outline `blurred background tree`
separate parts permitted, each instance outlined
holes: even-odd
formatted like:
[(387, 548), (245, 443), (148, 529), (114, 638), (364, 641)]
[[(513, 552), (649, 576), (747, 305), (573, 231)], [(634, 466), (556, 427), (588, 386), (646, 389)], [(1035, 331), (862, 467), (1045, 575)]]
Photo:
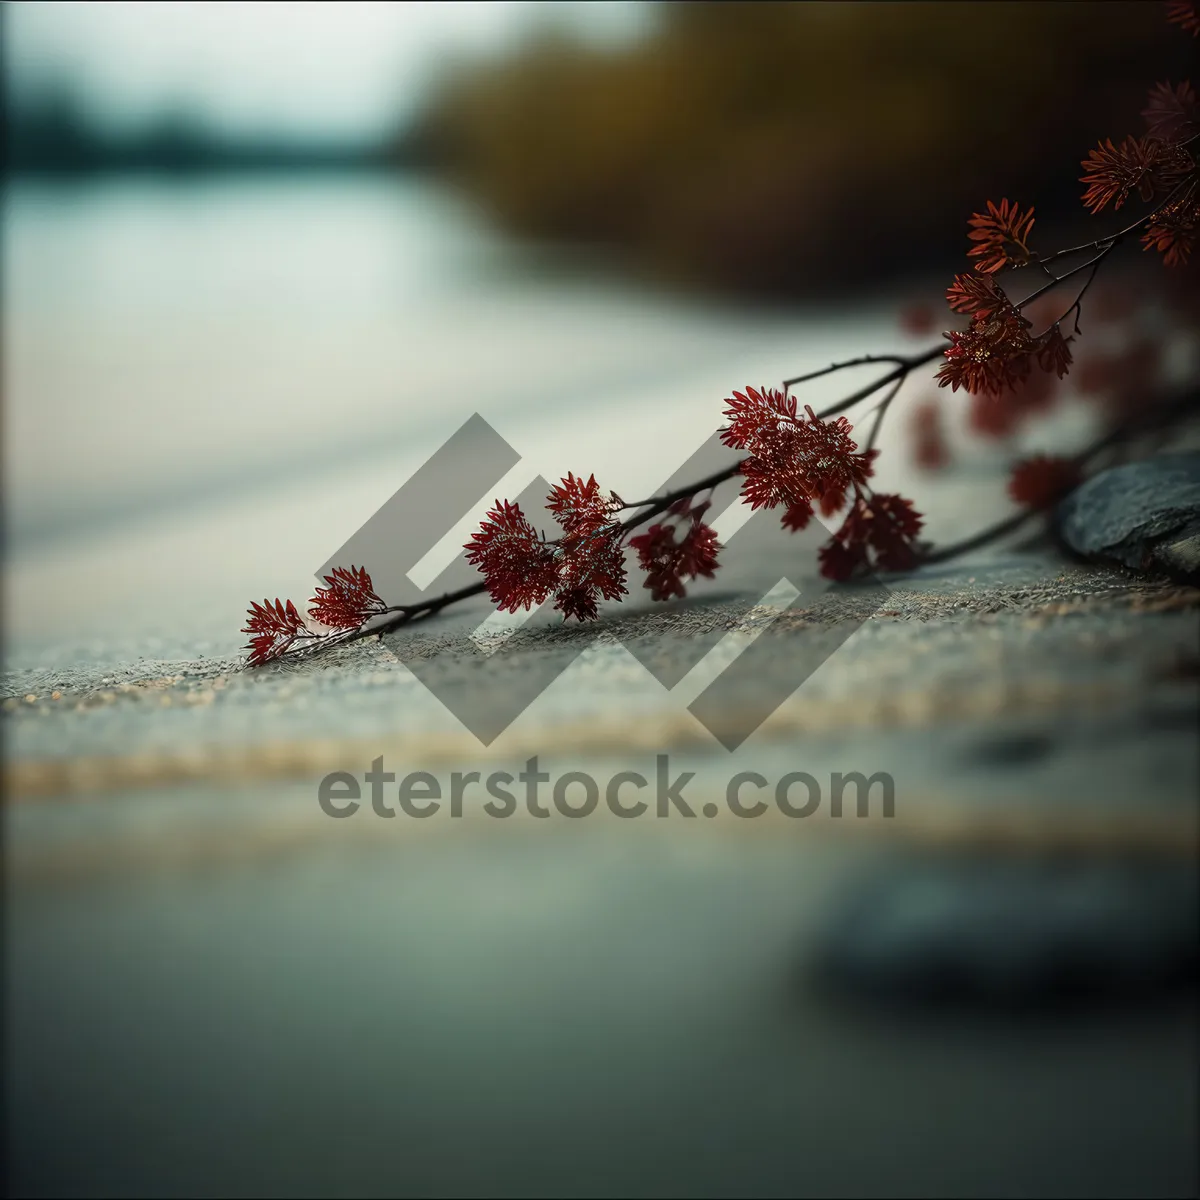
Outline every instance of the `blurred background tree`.
[(506, 57), (459, 63), (444, 72), (416, 125), (403, 140), (480, 201), (502, 227), (525, 237), (603, 246), (634, 268), (674, 282), (765, 296), (794, 297), (958, 262), (964, 253), (966, 217), (988, 197), (1006, 195), (1037, 206), (1042, 234), (1068, 236), (1081, 216), (1079, 162), (1099, 137), (1137, 130), (1148, 86), (1184, 70), (1193, 47), (1165, 22), (1161, 4), (1139, 3), (662, 3), (646, 38), (613, 49), (586, 45), (559, 29), (544, 30)]

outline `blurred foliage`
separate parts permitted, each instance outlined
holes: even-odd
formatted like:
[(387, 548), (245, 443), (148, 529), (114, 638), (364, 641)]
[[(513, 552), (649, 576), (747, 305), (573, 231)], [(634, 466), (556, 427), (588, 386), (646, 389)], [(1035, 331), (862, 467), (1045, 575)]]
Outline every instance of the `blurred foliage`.
[(653, 34), (621, 49), (584, 47), (561, 30), (545, 31), (506, 59), (459, 65), (445, 73), (415, 134), (425, 156), (484, 203), (503, 225), (519, 235), (609, 246), (638, 266), (682, 282), (761, 294), (794, 295), (962, 259), (968, 215), (988, 198), (1012, 197), (1036, 206), (1043, 225), (1048, 206), (1079, 213), (1079, 162), (1098, 138), (1141, 131), (1140, 112), (1151, 84), (1185, 71), (1193, 44), (1167, 23), (1159, 3), (958, 3), (677, 3), (657, 5)]

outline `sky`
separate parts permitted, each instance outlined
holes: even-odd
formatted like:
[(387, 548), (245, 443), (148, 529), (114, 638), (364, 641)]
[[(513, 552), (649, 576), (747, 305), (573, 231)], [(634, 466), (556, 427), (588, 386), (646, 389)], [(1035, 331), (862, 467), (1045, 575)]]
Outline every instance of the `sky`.
[(646, 7), (631, 0), (548, 3), (536, 0), (463, 0), (459, 2), (319, 2), (99, 3), (87, 0), (79, 3), (10, 3), (5, 5), (8, 85), (18, 100), (34, 93), (42, 82), (53, 77), (70, 81), (98, 120), (116, 129), (136, 126), (170, 110), (187, 110), (223, 131), (369, 137), (386, 130), (415, 109), (427, 84), (450, 55), (494, 52), (520, 40), (534, 26), (554, 18), (592, 41), (634, 37), (648, 20)]

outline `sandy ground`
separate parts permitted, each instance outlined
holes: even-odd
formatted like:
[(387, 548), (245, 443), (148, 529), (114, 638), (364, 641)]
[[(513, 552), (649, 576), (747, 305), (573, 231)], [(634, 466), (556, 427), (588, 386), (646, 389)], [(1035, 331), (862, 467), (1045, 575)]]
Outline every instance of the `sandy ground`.
[[(506, 670), (565, 669), (552, 686), (485, 747), (402, 664), (451, 694), (499, 667), (471, 642), (472, 612), (297, 666), (245, 673), (227, 656), (29, 669), (10, 678), (5, 699), (14, 1181), (19, 1194), (133, 1194), (728, 1195), (1190, 1195), (1196, 1190), (1196, 1022), (1189, 998), (1140, 988), (1117, 1005), (1085, 1002), (1071, 1013), (904, 1009), (883, 984), (868, 1000), (822, 989), (813, 972), (839, 906), (895, 863), (933, 878), (942, 863), (1060, 862), (1196, 878), (1196, 590), (1104, 569), (1071, 566), (1047, 552), (997, 555), (887, 584), (762, 603), (762, 592), (722, 593), (668, 610), (634, 606), (607, 615), (598, 631), (530, 626), (509, 646)], [(621, 821), (601, 806), (586, 822), (553, 815), (491, 819), (468, 792), (461, 816), (380, 818), (365, 801), (351, 819), (330, 819), (316, 802), (320, 778), (335, 770), (427, 771), (446, 790), (453, 771), (518, 772), (532, 755), (553, 781), (574, 770), (604, 783), (618, 772), (692, 771), (685, 795), (695, 814)], [(727, 807), (728, 781), (740, 771), (829, 779), (834, 770), (891, 773), (895, 815), (835, 816), (738, 818)], [(816, 664), (801, 686), (731, 752), (690, 711), (741, 653), (756, 665), (706, 716), (718, 733), (738, 725), (757, 694)], [(1163, 921), (1123, 930), (1113, 915), (1113, 945), (1143, 945)]]

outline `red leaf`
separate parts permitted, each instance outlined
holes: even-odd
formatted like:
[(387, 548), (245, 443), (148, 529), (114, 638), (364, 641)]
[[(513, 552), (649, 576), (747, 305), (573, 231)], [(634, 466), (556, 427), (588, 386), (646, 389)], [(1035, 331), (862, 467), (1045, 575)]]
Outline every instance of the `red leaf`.
[(988, 200), (986, 213), (974, 213), (968, 223), (971, 228), (968, 239), (977, 243), (968, 253), (968, 257), (979, 258), (976, 269), (985, 274), (993, 273), (1008, 265), (1021, 266), (1029, 262), (1030, 254), (1027, 241), (1034, 222), (1034, 209), (1022, 213), (1016, 203), (1003, 199), (999, 206)]
[(1167, 18), (1169, 22), (1176, 23), (1186, 32), (1190, 33), (1194, 36), (1200, 36), (1200, 17), (1195, 0), (1167, 0)]
[(1147, 130), (1150, 136), (1169, 142), (1182, 141), (1197, 131), (1200, 126), (1200, 109), (1190, 82), (1185, 81), (1174, 88), (1168, 83), (1160, 83), (1150, 92), (1146, 109), (1141, 113), (1147, 124)]
[(958, 274), (945, 296), (953, 311), (981, 320), (991, 319), (1012, 305), (1005, 293), (990, 275)]

